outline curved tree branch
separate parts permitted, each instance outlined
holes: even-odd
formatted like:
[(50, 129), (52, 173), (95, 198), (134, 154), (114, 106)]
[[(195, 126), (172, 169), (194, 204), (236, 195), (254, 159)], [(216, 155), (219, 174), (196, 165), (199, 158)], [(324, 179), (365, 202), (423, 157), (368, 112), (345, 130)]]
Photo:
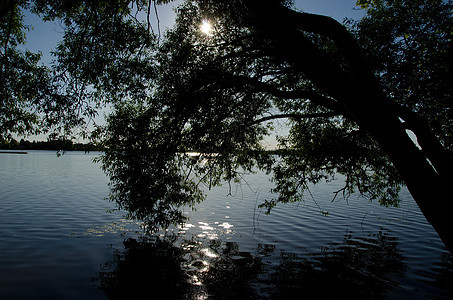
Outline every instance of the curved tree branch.
[(250, 92), (250, 88), (251, 89), (257, 92), (264, 92), (277, 98), (286, 99), (306, 99), (317, 105), (321, 106), (332, 111), (337, 115), (347, 115), (348, 113), (338, 102), (333, 99), (323, 95), (320, 93), (315, 91), (301, 90), (281, 90), (275, 85), (261, 81), (256, 78), (246, 76), (238, 75), (232, 75), (223, 74), (224, 80), (236, 86), (246, 86)]
[(268, 116), (257, 119), (249, 123), (248, 126), (250, 126), (264, 122), (272, 120), (281, 119), (294, 119), (299, 120), (303, 119), (316, 118), (322, 117), (327, 118), (336, 116), (340, 116), (341, 115), (331, 112), (333, 113), (319, 113), (299, 114), (295, 113), (281, 114)]

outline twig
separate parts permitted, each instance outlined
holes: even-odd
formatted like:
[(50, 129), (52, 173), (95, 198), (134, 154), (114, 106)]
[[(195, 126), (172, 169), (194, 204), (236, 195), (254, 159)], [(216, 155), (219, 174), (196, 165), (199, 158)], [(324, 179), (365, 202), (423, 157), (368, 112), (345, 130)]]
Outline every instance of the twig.
[(158, 38), (158, 42), (160, 42), (161, 36), (160, 24), (160, 20), (158, 15), (157, 4), (155, 0), (153, 0), (155, 13), (157, 21)]
[(363, 232), (363, 223), (366, 216), (370, 213), (374, 214), (374, 212), (372, 211), (368, 211), (363, 217), (361, 223), (361, 228)]
[(253, 233), (255, 233), (256, 229), (255, 221), (256, 217), (256, 211), (258, 198), (259, 192), (259, 188), (256, 194), (255, 201), (255, 202), (253, 214)]
[(308, 186), (309, 185), (305, 185), (307, 190), (316, 206), (318, 207), (320, 213), (323, 214), (323, 210), (322, 209), (318, 204), (315, 199)]
[(345, 194), (345, 190), (346, 190), (348, 186), (346, 184), (344, 187), (332, 193), (336, 194), (335, 195), (331, 201), (331, 202), (335, 202), (334, 201), (340, 192), (343, 192), (343, 198)]
[(147, 31), (149, 35), (150, 30), (151, 28), (151, 32), (153, 33), (154, 36), (154, 31), (151, 25), (150, 19), (151, 7), (151, 0), (148, 4), (147, 17)]

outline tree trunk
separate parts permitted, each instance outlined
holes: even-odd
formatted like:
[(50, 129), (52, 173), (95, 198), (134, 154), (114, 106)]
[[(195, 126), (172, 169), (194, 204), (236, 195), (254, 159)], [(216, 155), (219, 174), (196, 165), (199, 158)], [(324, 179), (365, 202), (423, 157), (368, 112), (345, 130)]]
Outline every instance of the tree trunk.
[(369, 133), (387, 155), (397, 170), (404, 181), (409, 191), (427, 220), (433, 227), (448, 249), (453, 253), (453, 219), (450, 215), (449, 208), (449, 202), (447, 197), (448, 179), (436, 172), (423, 153), (413, 142), (406, 133), (404, 126), (400, 121), (395, 111), (385, 110), (378, 111), (376, 109), (362, 109), (358, 107), (354, 107), (355, 113), (359, 126), (369, 132)]
[[(363, 57), (360, 48), (352, 37), (340, 23), (328, 17), (299, 13), (283, 7), (276, 2), (272, 5), (263, 5), (261, 1), (253, 0), (242, 0), (254, 17), (255, 24), (261, 32), (265, 32), (270, 40), (276, 41), (272, 55), (278, 55), (283, 57), (302, 72), (327, 94), (335, 99), (348, 115), (378, 143), (398, 171), (409, 191), (429, 223), (431, 224), (451, 253), (453, 253), (453, 217), (450, 216), (447, 198), (447, 189), (451, 176), (448, 168), (443, 168), (439, 174), (428, 161), (426, 155), (412, 142), (399, 118), (406, 119), (397, 108), (398, 104), (390, 102), (383, 92), (376, 78)], [(324, 35), (333, 40), (349, 65), (349, 69), (345, 71), (338, 63), (318, 53), (319, 51), (301, 31), (308, 31)], [(430, 145), (435, 145), (435, 136), (425, 129), (423, 140), (430, 141)], [(435, 159), (443, 161), (447, 167), (450, 163), (448, 154)], [(446, 152), (438, 149), (440, 144), (436, 144), (436, 151)], [(439, 161), (435, 161), (436, 165), (443, 164)]]

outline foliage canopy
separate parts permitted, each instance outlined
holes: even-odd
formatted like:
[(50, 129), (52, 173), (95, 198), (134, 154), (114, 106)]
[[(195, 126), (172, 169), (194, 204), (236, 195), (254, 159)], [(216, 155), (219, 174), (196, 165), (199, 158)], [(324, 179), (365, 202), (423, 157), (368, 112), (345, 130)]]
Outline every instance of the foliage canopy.
[[(370, 135), (357, 124), (355, 116), (341, 105), (342, 98), (336, 98), (322, 87), (313, 76), (311, 66), (299, 60), (314, 53), (320, 68), (325, 67), (336, 70), (338, 76), (351, 76), (353, 65), (331, 38), (309, 31), (298, 31), (264, 28), (256, 25), (253, 12), (244, 8), (242, 2), (188, 1), (179, 10), (175, 28), (168, 32), (155, 54), (156, 69), (152, 94), (144, 101), (119, 107), (107, 126), (106, 146), (110, 149), (103, 158), (104, 166), (113, 179), (114, 194), (117, 201), (127, 206), (140, 201), (129, 196), (143, 187), (153, 186), (157, 177), (162, 193), (153, 201), (146, 201), (154, 207), (159, 199), (172, 198), (164, 203), (189, 204), (191, 199), (202, 200), (199, 185), (204, 184), (209, 187), (223, 181), (240, 180), (242, 172), (251, 172), (257, 167), (273, 174), (275, 198), (262, 204), (270, 210), (276, 203), (300, 200), (308, 190), (309, 183), (333, 180), (338, 173), (346, 177), (344, 188), (335, 192), (346, 197), (355, 192), (386, 205), (398, 205), (398, 193), (403, 181), (386, 155)], [(374, 73), (379, 75), (386, 94), (392, 95), (392, 100), (405, 105), (406, 98), (399, 99), (391, 89), (397, 90), (403, 84), (419, 88), (420, 82), (410, 81), (401, 70), (398, 84), (387, 78), (382, 66), (391, 66), (391, 58), (382, 55), (379, 62), (369, 48), (377, 42), (367, 30), (379, 25), (372, 24), (374, 9), (362, 22), (354, 25), (355, 33), (369, 56)], [(268, 155), (261, 142), (272, 130), (272, 124), (264, 122), (287, 117), (290, 125), (289, 136), (279, 137), (279, 151)], [(289, 38), (298, 37), (306, 52), (283, 53), (276, 35), (283, 35)], [(205, 18), (213, 24), (212, 34), (206, 35), (199, 28)], [(140, 178), (136, 185), (121, 185), (125, 178)], [(423, 103), (432, 103), (421, 95), (414, 106), (421, 107)], [(425, 115), (432, 121), (438, 118), (431, 112), (440, 113), (434, 109)], [(447, 137), (448, 126), (439, 131), (438, 137)], [(446, 124), (448, 107), (440, 105), (444, 108), (442, 124)], [(389, 5), (381, 7), (390, 14), (394, 9)], [(169, 184), (161, 182), (160, 178), (174, 178)], [(200, 155), (190, 156), (186, 151), (197, 151)], [(395, 42), (400, 38), (396, 33), (390, 42)], [(142, 204), (129, 211), (140, 211)], [(138, 160), (142, 164), (131, 169)], [(403, 49), (398, 49), (396, 54), (402, 55)], [(448, 89), (438, 90), (448, 95)], [(392, 63), (399, 66), (401, 60)], [(155, 162), (163, 165), (156, 168)]]
[[(128, 211), (132, 217), (147, 221), (150, 231), (184, 219), (178, 208), (203, 200), (202, 184), (208, 187), (227, 181), (241, 180), (241, 173), (260, 169), (273, 174), (275, 198), (262, 203), (269, 210), (279, 202), (299, 201), (307, 191), (309, 184), (333, 180), (338, 173), (345, 176), (345, 187), (334, 194), (346, 197), (355, 192), (386, 205), (397, 205), (399, 188), (406, 182), (414, 196), (419, 195), (408, 164), (412, 161), (428, 176), (445, 176), (451, 164), (451, 79), (452, 21), (450, 1), (430, 0), (358, 1), (368, 15), (358, 22), (348, 21), (350, 32), (331, 18), (293, 11), (290, 1), (239, 1), (189, 0), (178, 8), (175, 28), (166, 32), (162, 40), (151, 30), (150, 13), (153, 5), (170, 1), (38, 1), (6, 1), (1, 20), (1, 136), (3, 140), (13, 132), (22, 133), (53, 129), (57, 132), (69, 133), (95, 115), (101, 106), (108, 105), (113, 109), (104, 126), (95, 131), (95, 136), (106, 151), (100, 159), (111, 180), (111, 199)], [(21, 10), (28, 9), (47, 20), (61, 20), (65, 30), (64, 38), (55, 51), (55, 61), (51, 67), (38, 66), (39, 55), (19, 50), (18, 46), (24, 42)], [(289, 134), (278, 138), (278, 150), (270, 153), (261, 142), (274, 130), (272, 121), (287, 119)], [(416, 135), (423, 150), (417, 150), (404, 132), (410, 128)], [(208, 19), (213, 29), (207, 35), (199, 28)]]

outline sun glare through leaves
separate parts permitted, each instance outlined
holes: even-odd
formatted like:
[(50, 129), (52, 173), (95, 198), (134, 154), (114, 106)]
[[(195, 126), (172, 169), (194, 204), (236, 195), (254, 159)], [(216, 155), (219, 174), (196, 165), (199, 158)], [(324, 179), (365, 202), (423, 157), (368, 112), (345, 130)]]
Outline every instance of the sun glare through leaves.
[(200, 25), (200, 29), (204, 34), (208, 35), (210, 34), (212, 30), (212, 26), (208, 20), (203, 20), (202, 24)]

